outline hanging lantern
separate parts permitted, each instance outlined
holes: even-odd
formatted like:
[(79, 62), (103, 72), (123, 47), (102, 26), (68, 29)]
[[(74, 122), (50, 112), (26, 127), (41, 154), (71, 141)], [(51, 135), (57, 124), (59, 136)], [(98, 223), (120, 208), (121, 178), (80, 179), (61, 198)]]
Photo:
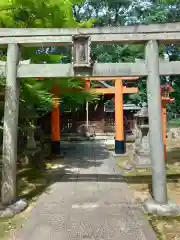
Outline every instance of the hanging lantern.
[(75, 73), (75, 75), (86, 76), (91, 75), (92, 71), (91, 54), (90, 41), (90, 37), (88, 36), (79, 35), (77, 36), (73, 36), (73, 40), (72, 55), (72, 61)]
[(174, 90), (170, 84), (163, 84), (165, 85), (161, 85), (161, 93), (162, 101), (165, 101), (166, 103), (170, 103), (174, 102), (174, 99), (170, 97), (170, 93), (174, 92)]
[(161, 96), (164, 98), (170, 98), (170, 93), (174, 91), (174, 89), (168, 84), (163, 84), (165, 85), (161, 85)]
[(90, 67), (91, 63), (90, 62), (90, 37), (88, 36), (73, 36), (73, 49), (72, 56), (73, 66), (76, 67)]

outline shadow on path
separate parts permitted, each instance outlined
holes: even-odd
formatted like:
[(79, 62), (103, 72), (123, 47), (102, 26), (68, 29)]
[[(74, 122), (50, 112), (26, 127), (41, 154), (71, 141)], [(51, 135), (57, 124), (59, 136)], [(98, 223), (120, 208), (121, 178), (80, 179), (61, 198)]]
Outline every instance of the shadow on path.
[(135, 201), (130, 193), (126, 184), (116, 165), (114, 160), (104, 146), (96, 142), (65, 144), (61, 146), (65, 154), (63, 168), (54, 170), (50, 177), (49, 183), (49, 187), (39, 198), (36, 205), (23, 227), (16, 235), (13, 240), (37, 240), (41, 239), (46, 240), (57, 240), (61, 239), (66, 240), (78, 240), (82, 239), (87, 240), (91, 239), (98, 240), (135, 240), (155, 240), (156, 237), (150, 225), (142, 212), (141, 208)]

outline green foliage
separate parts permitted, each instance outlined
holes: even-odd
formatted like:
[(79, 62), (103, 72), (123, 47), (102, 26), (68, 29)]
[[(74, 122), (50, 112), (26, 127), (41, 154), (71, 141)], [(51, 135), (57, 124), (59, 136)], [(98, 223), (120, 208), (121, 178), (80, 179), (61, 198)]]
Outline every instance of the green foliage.
[[(24, 125), (25, 124), (26, 125), (30, 121), (37, 118), (39, 114), (38, 113), (44, 114), (51, 110), (52, 102), (52, 96), (48, 91), (47, 84), (43, 81), (38, 81), (34, 79), (22, 79), (21, 81), (20, 94), (20, 123)], [(27, 118), (23, 117), (27, 115)]]
[[(13, 0), (11, 1), (1, 0), (0, 7), (0, 26), (3, 27), (74, 27), (91, 27), (94, 23), (94, 26), (115, 26), (131, 24), (137, 24), (141, 23), (145, 24), (180, 21), (180, 10), (178, 1), (168, 0), (156, 0), (142, 1), (122, 0), (118, 1), (102, 0), (98, 1), (94, 0), (89, 0), (84, 2), (81, 0), (41, 0), (37, 1), (33, 0)], [(144, 46), (140, 45), (93, 45), (92, 47), (95, 58), (99, 62), (133, 62), (137, 59), (144, 59)], [(82, 105), (87, 98), (90, 102), (92, 99), (97, 100), (97, 96), (89, 95), (83, 91), (75, 92), (71, 92), (65, 91), (65, 88), (82, 88), (82, 82), (77, 79), (64, 79), (60, 80), (50, 79), (41, 85), (41, 87), (44, 91), (49, 91), (54, 83), (58, 84), (61, 91), (61, 100), (64, 104), (73, 108), (77, 105)], [(31, 63), (38, 63), (45, 62), (50, 63), (67, 62), (70, 60), (69, 49), (57, 48), (60, 54), (36, 54), (37, 48), (31, 49), (22, 48), (22, 54), (24, 59), (31, 59)], [(138, 81), (138, 86), (140, 90), (140, 94), (135, 94), (129, 95), (129, 98), (126, 97), (125, 101), (129, 102), (129, 101), (138, 103), (146, 100), (146, 79), (142, 79)], [(179, 97), (180, 89), (178, 85), (179, 77), (170, 77), (170, 81), (173, 85), (176, 91), (173, 95), (176, 99), (176, 103), (171, 104), (170, 108), (174, 111), (178, 111), (180, 101)], [(168, 46), (171, 60), (179, 59), (177, 52), (179, 51), (178, 47), (172, 46)], [(45, 94), (45, 98), (47, 98), (47, 105), (48, 107), (50, 94)], [(161, 50), (160, 55), (164, 52), (167, 46), (161, 46)], [(33, 84), (34, 88), (40, 88), (34, 82)], [(163, 83), (167, 81), (167, 78), (162, 78)], [(25, 95), (29, 98), (27, 92), (24, 90)], [(27, 81), (24, 81), (24, 85), (26, 85)], [(28, 104), (31, 102), (27, 99)], [(41, 99), (37, 98), (37, 102)], [(31, 82), (33, 80), (26, 80)]]
[[(39, 0), (38, 1), (34, 0), (13, 0), (11, 1), (1, 0), (0, 7), (0, 27), (13, 27), (24, 28), (33, 27), (37, 28), (46, 27), (51, 28), (72, 27), (76, 27), (77, 25), (76, 21), (73, 16), (72, 8), (74, 4), (81, 4), (82, 0)], [(89, 27), (93, 21), (94, 20), (84, 21), (83, 20), (78, 24), (82, 27)]]
[[(81, 4), (83, 0), (37, 0), (11, 0), (13, 1), (0, 0), (0, 27), (12, 28), (44, 28), (81, 27), (91, 27), (95, 20), (96, 19), (81, 20), (77, 22), (73, 15), (73, 5)], [(84, 91), (74, 92), (64, 91), (68, 88), (82, 88), (82, 82), (77, 79), (45, 79), (41, 81), (37, 81), (36, 79), (21, 79), (20, 92), (20, 124), (27, 124), (35, 119), (40, 115), (44, 114), (50, 111), (52, 106), (53, 95), (50, 93), (54, 84), (58, 85), (60, 90), (60, 101), (63, 101), (65, 105), (71, 106), (72, 109), (80, 105), (84, 104), (87, 99), (90, 101), (98, 97), (85, 92)], [(48, 53), (42, 44), (43, 53), (37, 54), (38, 48), (21, 48), (21, 53), (22, 59), (30, 59), (32, 63), (40, 63), (44, 62), (49, 63), (59, 63), (64, 60), (64, 54), (68, 53), (68, 51), (57, 54)], [(4, 54), (0, 59), (6, 61), (6, 57)], [(4, 88), (4, 82), (0, 84)]]
[[(97, 20), (94, 26), (113, 26), (126, 25), (141, 24), (162, 23), (180, 21), (180, 4), (178, 0), (144, 0), (140, 1), (136, 0), (130, 1), (122, 1), (100, 0), (102, 1), (89, 0), (87, 5), (79, 5), (73, 9), (75, 13), (76, 19), (90, 19), (93, 15)], [(97, 45), (93, 47), (93, 52), (98, 62), (114, 62), (133, 62), (137, 59), (144, 59), (144, 47), (141, 45)], [(180, 111), (180, 97), (179, 77), (175, 77), (171, 76), (170, 78), (161, 77), (162, 84), (168, 81), (172, 84), (176, 91), (171, 96), (175, 98), (175, 102), (169, 105), (168, 106), (168, 110), (177, 112)], [(140, 103), (146, 100), (146, 79), (143, 78), (138, 81), (137, 85), (139, 89), (139, 94), (131, 94), (127, 97), (125, 94), (124, 100), (127, 102)], [(170, 57), (170, 60), (179, 60), (179, 46), (172, 45), (168, 46), (164, 45), (160, 47), (160, 56), (163, 57), (164, 52), (168, 53)], [(85, 11), (79, 11), (83, 9)]]
[(166, 5), (175, 4), (179, 3), (179, 0), (153, 0), (154, 3), (159, 4), (157, 3), (164, 4), (168, 4)]

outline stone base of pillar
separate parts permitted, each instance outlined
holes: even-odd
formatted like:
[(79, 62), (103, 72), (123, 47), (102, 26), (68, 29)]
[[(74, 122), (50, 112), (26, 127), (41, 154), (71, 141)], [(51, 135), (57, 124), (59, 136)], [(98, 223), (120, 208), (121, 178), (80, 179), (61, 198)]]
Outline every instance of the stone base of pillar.
[(145, 207), (146, 212), (159, 216), (173, 216), (171, 217), (179, 216), (180, 214), (180, 206), (170, 200), (166, 202), (168, 203), (162, 204), (161, 204), (155, 201), (155, 200), (151, 198), (147, 200), (146, 200), (144, 204), (144, 209)]
[(52, 141), (51, 144), (51, 151), (52, 155), (60, 155), (61, 151), (60, 150), (60, 141)]
[(115, 140), (115, 154), (125, 154), (126, 153), (126, 149), (125, 142), (124, 140)]

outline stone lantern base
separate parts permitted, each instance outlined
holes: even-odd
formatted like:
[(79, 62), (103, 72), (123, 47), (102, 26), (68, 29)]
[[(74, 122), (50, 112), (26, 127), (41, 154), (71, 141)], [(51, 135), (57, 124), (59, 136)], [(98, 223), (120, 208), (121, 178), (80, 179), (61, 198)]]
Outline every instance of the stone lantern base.
[(133, 161), (133, 165), (137, 168), (151, 168), (151, 163), (150, 154), (143, 151), (141, 151), (135, 150), (133, 154), (132, 161)]
[(145, 103), (143, 103), (143, 105), (140, 111), (135, 115), (136, 119), (136, 139), (134, 145), (134, 150), (132, 156), (132, 160), (136, 168), (150, 168), (151, 166), (150, 150), (149, 141), (149, 130), (148, 111), (147, 104)]

